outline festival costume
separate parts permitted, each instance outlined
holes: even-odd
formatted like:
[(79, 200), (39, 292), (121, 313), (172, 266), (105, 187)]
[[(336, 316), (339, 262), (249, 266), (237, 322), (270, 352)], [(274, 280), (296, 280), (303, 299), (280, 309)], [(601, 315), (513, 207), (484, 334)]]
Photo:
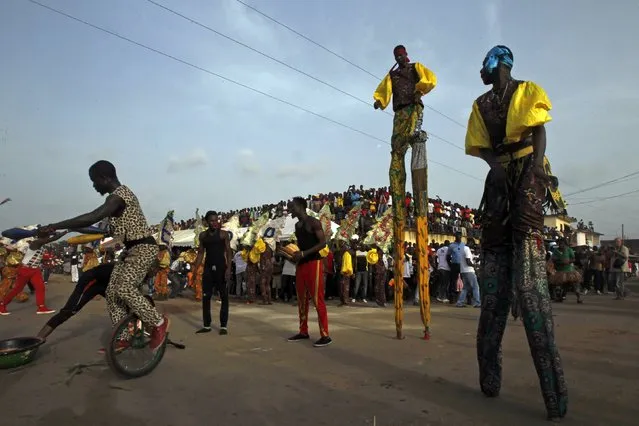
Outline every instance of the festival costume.
[(157, 256), (159, 249), (149, 230), (146, 219), (135, 195), (128, 187), (121, 185), (112, 192), (125, 202), (125, 208), (120, 216), (109, 218), (110, 232), (114, 239), (122, 241), (125, 246), (125, 254), (123, 260), (115, 264), (109, 283), (106, 294), (107, 307), (113, 324), (115, 325), (129, 313), (129, 309), (133, 312), (145, 323), (151, 325), (159, 325), (164, 319), (142, 294), (139, 288), (152, 266)]
[(269, 213), (264, 213), (256, 220), (252, 224), (245, 234), (240, 239), (239, 244), (243, 247), (248, 247), (242, 253), (242, 257), (247, 264), (246, 275), (247, 273), (247, 303), (253, 303), (255, 300), (257, 282), (260, 278), (259, 263), (261, 255), (266, 250), (266, 244), (259, 236), (259, 231), (269, 222)]
[(16, 296), (21, 293), (27, 284), (31, 284), (34, 289), (38, 314), (46, 314), (55, 312), (45, 306), (45, 286), (41, 269), (42, 259), (44, 252), (44, 246), (33, 251), (28, 245), (19, 266), (17, 267), (15, 280), (11, 289), (0, 303), (0, 314), (7, 314), (6, 308)]
[[(4, 266), (2, 269), (2, 279), (0, 282), (0, 299), (2, 299), (10, 292), (14, 285), (17, 275), (18, 268), (21, 263), (23, 256), (20, 252), (13, 250), (7, 250), (2, 248), (5, 252), (4, 258), (5, 256)], [(29, 297), (28, 293), (22, 292), (15, 297), (16, 302), (22, 303), (28, 301)]]
[(341, 305), (348, 305), (350, 301), (349, 297), (351, 280), (354, 273), (353, 261), (354, 253), (349, 249), (349, 245), (358, 227), (360, 218), (362, 214), (361, 206), (359, 205), (354, 207), (350, 210), (337, 231), (336, 242), (344, 247), (340, 263), (338, 263), (339, 276), (340, 296)]
[(260, 278), (260, 287), (264, 304), (271, 304), (271, 284), (273, 276), (274, 266), (274, 253), (276, 249), (276, 244), (278, 240), (285, 223), (286, 217), (280, 217), (269, 221), (260, 229), (259, 234), (264, 245), (263, 251), (260, 242), (260, 257), (259, 262)]
[(97, 255), (93, 249), (92, 250), (84, 253), (84, 259), (82, 272), (85, 273), (99, 265), (99, 260)]
[(393, 220), (392, 210), (385, 211), (368, 232), (366, 237), (363, 242), (366, 246), (375, 247), (367, 254), (368, 262), (374, 266), (375, 278), (375, 291), (376, 303), (381, 306), (385, 305), (386, 301), (386, 293), (385, 289), (386, 279), (386, 274), (387, 270), (382, 258), (384, 255), (388, 254), (392, 242)]
[(159, 269), (156, 274), (154, 281), (154, 287), (156, 294), (160, 297), (164, 298), (168, 298), (169, 294), (168, 277), (170, 270), (171, 257), (168, 250), (160, 250), (157, 257), (158, 265)]
[[(373, 98), (384, 109), (389, 105), (392, 96), (394, 115), (392, 139), (391, 162), (389, 171), (390, 187), (393, 203), (395, 248), (394, 253), (394, 277), (397, 282), (403, 281), (404, 233), (406, 219), (405, 190), (406, 182), (405, 155), (409, 147), (412, 147), (411, 174), (414, 194), (417, 237), (417, 279), (420, 295), (420, 309), (425, 327), (425, 337), (429, 337), (430, 303), (428, 284), (429, 276), (428, 251), (427, 202), (427, 164), (426, 147), (427, 133), (422, 129), (423, 111), (423, 103), (415, 100), (416, 92), (422, 96), (427, 94), (435, 88), (437, 79), (434, 73), (419, 63), (408, 63), (403, 67), (392, 68), (376, 89)], [(402, 339), (403, 313), (403, 286), (395, 286), (395, 318), (397, 337)]]
[(466, 136), (466, 153), (478, 157), (481, 149), (489, 149), (496, 153), (508, 176), (507, 187), (497, 186), (493, 180), (493, 170), (488, 173), (482, 202), (480, 208), (480, 222), (482, 227), (481, 310), (477, 336), (477, 354), (479, 366), (481, 391), (488, 396), (497, 396), (501, 388), (501, 343), (513, 297), (518, 298), (529, 345), (540, 383), (543, 397), (549, 417), (563, 417), (567, 409), (567, 390), (559, 352), (555, 344), (553, 319), (546, 272), (543, 232), (543, 213), (544, 201), (554, 210), (563, 209), (561, 197), (555, 198), (533, 172), (534, 160), (531, 136), (532, 128), (550, 122), (551, 103), (542, 88), (531, 82), (511, 81), (500, 98), (489, 91), (474, 102)]

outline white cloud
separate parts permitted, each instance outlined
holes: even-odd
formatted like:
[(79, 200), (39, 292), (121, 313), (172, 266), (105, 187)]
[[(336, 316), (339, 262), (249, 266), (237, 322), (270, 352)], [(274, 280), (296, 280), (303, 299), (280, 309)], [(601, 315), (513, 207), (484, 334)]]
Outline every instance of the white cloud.
[(255, 155), (254, 151), (248, 148), (241, 148), (237, 153), (237, 164), (242, 174), (249, 174), (253, 175), (261, 173), (261, 168)]
[(167, 169), (167, 173), (177, 173), (193, 169), (194, 168), (205, 166), (210, 161), (206, 153), (203, 149), (196, 149), (186, 156), (180, 157), (170, 157)]

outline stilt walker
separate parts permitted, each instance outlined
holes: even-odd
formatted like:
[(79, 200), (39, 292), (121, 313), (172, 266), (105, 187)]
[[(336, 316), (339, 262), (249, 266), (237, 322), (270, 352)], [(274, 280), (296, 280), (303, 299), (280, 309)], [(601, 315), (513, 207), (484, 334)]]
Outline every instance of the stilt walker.
[[(422, 97), (428, 93), (436, 86), (437, 80), (434, 73), (419, 63), (410, 63), (405, 47), (400, 45), (393, 50), (396, 63), (379, 85), (373, 96), (375, 109), (386, 109), (392, 98), (394, 115), (392, 140), (391, 161), (389, 173), (391, 193), (393, 199), (394, 273), (395, 283), (403, 283), (404, 243), (404, 231), (406, 218), (405, 195), (406, 178), (405, 155), (409, 146), (414, 148), (412, 174), (415, 198), (419, 205), (417, 209), (418, 221), (417, 244), (419, 249), (418, 256), (418, 279), (422, 319), (426, 327), (425, 338), (429, 337), (429, 326), (430, 316), (428, 292), (427, 225), (427, 192), (426, 153), (425, 144), (427, 137), (426, 132), (422, 130), (423, 108)], [(403, 310), (403, 285), (395, 285), (395, 318), (397, 338), (402, 340)]]

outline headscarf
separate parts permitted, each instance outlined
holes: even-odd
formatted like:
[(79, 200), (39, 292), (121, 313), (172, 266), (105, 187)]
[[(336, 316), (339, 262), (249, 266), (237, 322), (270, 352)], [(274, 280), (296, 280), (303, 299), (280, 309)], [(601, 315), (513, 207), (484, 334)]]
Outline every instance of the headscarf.
[(507, 46), (499, 45), (492, 48), (487, 54), (484, 60), (483, 65), (484, 70), (490, 74), (497, 68), (500, 63), (504, 64), (506, 67), (511, 68), (513, 67), (513, 53)]

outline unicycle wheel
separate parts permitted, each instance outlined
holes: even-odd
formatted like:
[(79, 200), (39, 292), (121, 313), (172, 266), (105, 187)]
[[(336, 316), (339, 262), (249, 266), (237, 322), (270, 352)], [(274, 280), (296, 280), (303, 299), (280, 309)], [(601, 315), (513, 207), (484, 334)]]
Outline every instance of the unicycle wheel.
[(124, 378), (128, 379), (141, 377), (146, 375), (153, 371), (161, 361), (164, 355), (168, 338), (163, 343), (155, 353), (149, 348), (151, 328), (144, 325), (140, 319), (134, 314), (129, 314), (124, 318), (115, 326), (108, 345), (106, 349), (106, 359), (109, 366), (115, 373)]

